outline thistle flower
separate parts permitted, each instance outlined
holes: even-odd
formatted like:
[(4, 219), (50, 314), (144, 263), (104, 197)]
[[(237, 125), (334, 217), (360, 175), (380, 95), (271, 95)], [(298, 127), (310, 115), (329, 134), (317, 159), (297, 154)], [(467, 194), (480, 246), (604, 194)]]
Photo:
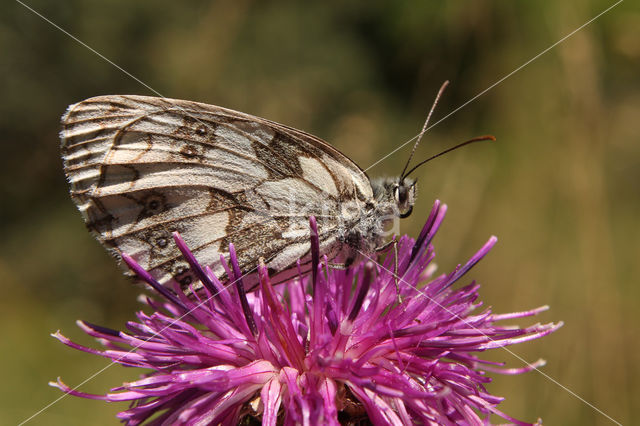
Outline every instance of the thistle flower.
[(126, 331), (118, 331), (83, 322), (77, 323), (88, 334), (98, 339), (107, 350), (95, 350), (72, 342), (58, 332), (53, 336), (72, 348), (100, 355), (122, 365), (152, 369), (138, 380), (121, 385), (105, 395), (91, 395), (69, 387), (59, 380), (51, 384), (72, 395), (107, 401), (131, 401), (130, 408), (117, 414), (127, 424), (136, 425), (148, 420), (154, 424), (234, 424), (261, 421), (263, 425), (290, 424), (464, 424), (487, 424), (492, 413), (515, 423), (523, 424), (495, 408), (504, 399), (488, 393), (484, 385), (492, 380), (485, 373), (521, 374), (545, 364), (542, 360), (522, 367), (507, 369), (501, 364), (480, 359), (476, 353), (538, 338), (557, 330), (562, 324), (537, 324), (525, 328), (495, 325), (498, 321), (536, 315), (547, 307), (509, 314), (495, 315), (488, 309), (474, 313), (482, 304), (477, 302), (479, 285), (473, 282), (456, 290), (451, 287), (490, 250), (497, 240), (493, 236), (465, 265), (456, 267), (451, 273), (433, 276), (434, 251), (431, 241), (445, 216), (446, 206), (436, 202), (417, 241), (403, 235), (398, 244), (398, 265), (401, 303), (397, 303), (394, 255), (388, 256), (382, 264), (366, 262), (346, 270), (328, 269), (320, 256), (315, 219), (310, 218), (313, 273), (273, 287), (264, 264), (259, 266), (259, 290), (245, 295), (234, 249), (230, 246), (230, 264), (227, 273), (234, 285), (223, 286), (207, 267), (202, 268), (177, 234), (174, 239), (204, 287), (192, 296), (164, 288), (128, 256), (123, 257), (131, 269), (165, 299), (142, 298), (154, 313), (137, 312), (137, 322), (128, 322)]

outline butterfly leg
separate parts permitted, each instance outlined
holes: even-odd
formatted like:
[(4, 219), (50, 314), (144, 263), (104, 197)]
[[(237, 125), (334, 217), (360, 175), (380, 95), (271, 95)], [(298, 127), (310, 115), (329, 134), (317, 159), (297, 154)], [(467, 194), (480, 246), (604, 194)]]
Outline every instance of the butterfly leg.
[(345, 270), (349, 267), (345, 264), (347, 263), (330, 263), (332, 262), (328, 263), (329, 268), (339, 270)]
[(402, 301), (400, 293), (399, 285), (398, 266), (398, 243), (394, 235), (392, 240), (375, 249), (376, 252), (380, 252), (386, 250), (389, 246), (393, 246), (394, 260), (394, 267), (393, 274), (395, 282), (397, 298), (397, 302), (399, 305)]
[(328, 266), (333, 269), (344, 270), (348, 269), (354, 262), (355, 260), (355, 255), (356, 254), (353, 253), (349, 254), (344, 263), (334, 263), (330, 262), (329, 261)]

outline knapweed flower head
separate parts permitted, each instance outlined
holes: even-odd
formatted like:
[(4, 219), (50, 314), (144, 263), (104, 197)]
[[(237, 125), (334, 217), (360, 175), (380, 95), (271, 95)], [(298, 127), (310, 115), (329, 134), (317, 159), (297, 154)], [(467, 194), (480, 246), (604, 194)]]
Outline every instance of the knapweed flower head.
[(126, 332), (113, 330), (79, 321), (81, 329), (98, 339), (107, 350), (97, 350), (78, 345), (56, 332), (54, 336), (70, 347), (106, 357), (116, 363), (148, 369), (139, 379), (115, 388), (105, 395), (86, 394), (59, 381), (52, 384), (72, 395), (108, 401), (131, 401), (130, 407), (117, 416), (131, 426), (148, 421), (154, 424), (308, 424), (488, 424), (491, 413), (524, 425), (495, 408), (503, 399), (488, 393), (484, 386), (491, 380), (487, 373), (519, 374), (543, 365), (543, 360), (518, 368), (504, 368), (502, 364), (481, 360), (477, 353), (542, 337), (556, 330), (561, 324), (533, 325), (525, 328), (495, 325), (498, 321), (534, 315), (547, 307), (496, 316), (489, 308), (478, 312), (478, 285), (474, 281), (456, 290), (452, 286), (491, 249), (496, 240), (493, 236), (467, 263), (446, 274), (433, 276), (434, 249), (430, 242), (445, 216), (446, 207), (437, 201), (417, 241), (405, 236), (399, 240), (397, 261), (398, 279), (394, 278), (395, 256), (389, 255), (381, 265), (369, 260), (347, 270), (330, 269), (320, 255), (315, 220), (311, 217), (312, 273), (273, 287), (264, 264), (258, 267), (260, 282), (258, 290), (245, 294), (233, 246), (230, 251), (229, 286), (220, 282), (207, 267), (200, 266), (178, 235), (175, 240), (203, 287), (189, 296), (163, 287), (127, 255), (123, 257), (133, 271), (163, 297), (161, 302), (145, 296), (144, 300), (154, 313), (137, 312), (138, 321), (128, 323)]

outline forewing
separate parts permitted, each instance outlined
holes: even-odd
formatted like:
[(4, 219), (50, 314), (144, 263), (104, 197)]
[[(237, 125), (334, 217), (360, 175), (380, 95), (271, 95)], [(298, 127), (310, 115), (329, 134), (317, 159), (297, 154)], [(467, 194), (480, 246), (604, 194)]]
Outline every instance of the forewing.
[(166, 282), (172, 277), (186, 285), (192, 280), (172, 238), (171, 233), (178, 230), (201, 264), (210, 265), (218, 277), (224, 275), (219, 255), (228, 255), (228, 243), (234, 243), (242, 273), (250, 273), (261, 256), (274, 271), (285, 270), (298, 259), (308, 257), (309, 245), (308, 217), (312, 214), (324, 219), (319, 231), (323, 248), (330, 253), (337, 254), (335, 215), (341, 203), (348, 201), (363, 203), (373, 198), (368, 178), (353, 162), (323, 141), (308, 134), (261, 118), (206, 104), (162, 98), (135, 96), (103, 96), (89, 99), (69, 107), (62, 120), (62, 153), (65, 171), (71, 186), (71, 196), (81, 211), (88, 227), (117, 258), (122, 251), (129, 254), (161, 281)]

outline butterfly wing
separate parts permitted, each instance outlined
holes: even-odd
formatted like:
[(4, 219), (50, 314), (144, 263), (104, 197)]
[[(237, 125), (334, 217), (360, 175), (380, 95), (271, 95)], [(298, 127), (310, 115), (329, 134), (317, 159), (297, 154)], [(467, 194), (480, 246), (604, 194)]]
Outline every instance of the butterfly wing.
[(61, 133), (64, 169), (71, 186), (71, 196), (82, 213), (88, 227), (117, 258), (122, 251), (130, 255), (162, 282), (175, 278), (185, 286), (193, 280), (172, 239), (171, 232), (179, 232), (200, 263), (211, 266), (218, 277), (224, 276), (220, 255), (228, 255), (228, 244), (234, 242), (241, 271), (246, 274), (255, 268), (258, 258), (262, 257), (274, 272), (286, 270), (300, 258), (308, 258), (309, 248), (308, 216), (318, 217), (321, 248), (332, 257), (340, 252), (336, 231), (339, 224), (337, 213), (345, 201), (363, 205), (373, 197), (368, 177), (350, 160), (325, 142), (311, 135), (274, 122), (231, 110), (195, 102), (142, 96), (102, 96), (88, 99), (70, 107), (62, 119), (63, 129)]

